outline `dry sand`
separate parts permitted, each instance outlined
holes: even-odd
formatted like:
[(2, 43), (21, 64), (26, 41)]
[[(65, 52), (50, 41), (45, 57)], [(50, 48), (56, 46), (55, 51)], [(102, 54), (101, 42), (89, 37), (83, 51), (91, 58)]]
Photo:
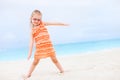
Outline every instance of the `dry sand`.
[[(60, 62), (64, 68), (65, 72), (66, 73), (62, 74), (59, 73), (57, 68), (56, 67), (49, 58), (45, 59), (42, 59), (34, 71), (32, 75), (28, 80), (120, 80), (120, 48), (113, 48), (115, 49), (110, 49), (98, 51), (90, 52), (83, 54), (74, 55), (64, 56), (59, 56), (58, 58)], [(32, 59), (29, 61), (25, 60), (17, 61), (0, 61), (0, 80), (22, 80), (21, 76), (27, 72), (29, 68), (31, 63), (32, 63)]]

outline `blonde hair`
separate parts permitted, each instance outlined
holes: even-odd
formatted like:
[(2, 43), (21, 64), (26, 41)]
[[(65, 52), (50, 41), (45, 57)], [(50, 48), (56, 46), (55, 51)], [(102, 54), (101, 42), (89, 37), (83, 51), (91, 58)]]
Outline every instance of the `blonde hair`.
[(38, 10), (34, 10), (31, 15), (30, 20), (30, 26), (33, 27), (34, 27), (32, 23), (32, 19), (33, 15), (37, 14), (42, 15), (42, 13)]

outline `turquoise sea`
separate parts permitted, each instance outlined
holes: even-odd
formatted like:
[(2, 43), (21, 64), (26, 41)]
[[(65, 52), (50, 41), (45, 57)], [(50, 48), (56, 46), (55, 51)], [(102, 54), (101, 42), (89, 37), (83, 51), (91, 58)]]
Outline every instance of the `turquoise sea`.
[[(120, 39), (112, 39), (110, 40), (93, 41), (85, 42), (80, 42), (65, 44), (54, 45), (54, 47), (56, 51), (57, 56), (67, 55), (76, 54), (83, 54), (90, 51), (95, 51), (105, 49), (117, 48), (119, 47), (120, 49)], [(27, 48), (21, 47), (23, 48), (11, 49), (9, 51), (9, 49), (5, 51), (1, 52), (0, 53), (0, 61), (7, 61), (16, 60), (27, 59), (28, 52), (28, 48)], [(34, 54), (34, 51), (33, 52)]]

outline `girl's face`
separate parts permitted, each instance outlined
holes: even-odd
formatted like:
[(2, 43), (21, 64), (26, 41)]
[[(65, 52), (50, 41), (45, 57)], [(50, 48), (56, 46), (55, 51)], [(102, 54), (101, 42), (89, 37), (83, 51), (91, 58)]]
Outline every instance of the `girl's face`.
[(31, 23), (35, 26), (39, 26), (41, 21), (41, 15), (39, 14), (34, 14), (31, 21), (33, 22)]

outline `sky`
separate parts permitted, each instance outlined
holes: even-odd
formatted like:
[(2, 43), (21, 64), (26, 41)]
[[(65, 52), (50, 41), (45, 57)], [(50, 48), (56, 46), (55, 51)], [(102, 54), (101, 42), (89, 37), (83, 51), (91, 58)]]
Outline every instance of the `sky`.
[(30, 29), (30, 23), (29, 25), (30, 20), (30, 16), (33, 10), (37, 9), (41, 11), (43, 15), (42, 20), (48, 22), (60, 22), (69, 24), (70, 26), (65, 27), (59, 26), (48, 26), (47, 28), (51, 37), (53, 44), (59, 44), (76, 42), (95, 41), (99, 40), (116, 39), (120, 39), (120, 4), (119, 6), (120, 2), (119, 0), (0, 0), (0, 47), (0, 52), (2, 49), (9, 48), (15, 48), (24, 47), (29, 45)]

